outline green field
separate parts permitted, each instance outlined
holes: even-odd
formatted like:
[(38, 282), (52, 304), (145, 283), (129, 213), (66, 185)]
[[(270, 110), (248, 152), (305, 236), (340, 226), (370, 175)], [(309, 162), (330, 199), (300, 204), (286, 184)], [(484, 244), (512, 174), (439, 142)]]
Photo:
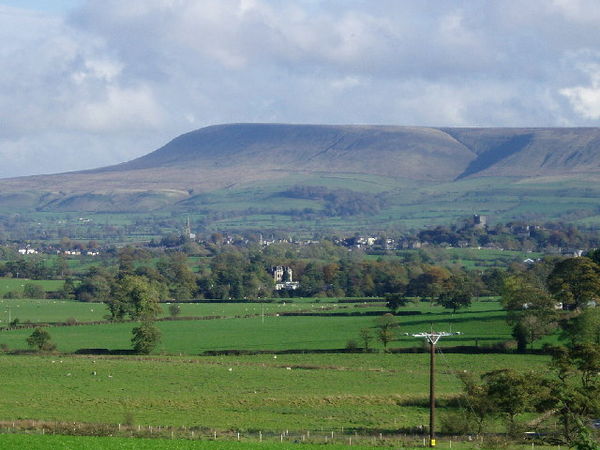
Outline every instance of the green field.
[[(4, 449), (19, 449), (44, 450), (48, 448), (69, 450), (74, 449), (99, 450), (126, 449), (160, 449), (167, 448), (171, 449), (234, 450), (283, 450), (296, 447), (303, 450), (316, 450), (325, 448), (329, 450), (337, 450), (348, 449), (350, 444), (355, 450), (370, 449), (375, 445), (356, 445), (357, 438), (347, 437), (338, 438), (335, 442), (345, 442), (345, 444), (332, 443), (330, 438), (326, 443), (324, 437), (314, 441), (320, 441), (319, 444), (300, 443), (299, 438), (292, 441), (286, 440), (282, 443), (262, 442), (204, 441), (160, 439), (109, 437), (94, 437), (39, 435), (25, 435), (5, 434), (0, 436), (0, 446)], [(372, 442), (387, 447), (410, 449), (423, 448), (423, 444), (417, 445), (423, 439), (419, 438), (405, 438), (400, 447), (398, 441), (380, 440), (376, 438), (363, 438), (362, 442)], [(478, 444), (442, 439), (438, 441), (437, 448), (446, 449), (476, 449), (483, 448)], [(528, 445), (512, 445), (512, 449), (532, 448)], [(535, 445), (536, 449), (555, 449), (555, 447)]]
[[(349, 340), (358, 340), (361, 328), (371, 328), (375, 336), (375, 320), (378, 314), (387, 313), (385, 309), (368, 305), (324, 304), (313, 306), (313, 310), (320, 314), (316, 316), (276, 316), (281, 312), (300, 309), (309, 309), (306, 304), (215, 304), (184, 304), (188, 312), (203, 313), (207, 316), (220, 315), (224, 312), (255, 315), (248, 318), (223, 318), (211, 320), (184, 320), (156, 322), (164, 337), (155, 352), (174, 354), (199, 354), (208, 350), (308, 350), (344, 348)], [(390, 347), (412, 347), (421, 345), (420, 341), (413, 338), (409, 334), (435, 329), (463, 333), (443, 340), (442, 346), (459, 345), (491, 344), (511, 339), (510, 330), (504, 319), (505, 315), (496, 301), (480, 301), (471, 309), (454, 314), (440, 307), (422, 302), (412, 304), (401, 311), (417, 311), (418, 315), (399, 315), (395, 338)], [(72, 352), (82, 348), (104, 348), (115, 350), (130, 348), (131, 330), (134, 324), (127, 322), (47, 328), (60, 352)], [(17, 329), (0, 332), (0, 344), (6, 345), (11, 349), (26, 349), (26, 336), (32, 333), (30, 329)], [(102, 309), (104, 305), (68, 302), (66, 308), (82, 307)], [(41, 304), (38, 316), (44, 318), (44, 309), (51, 309), (55, 304)], [(336, 316), (340, 312), (360, 315)], [(329, 311), (320, 309), (327, 307), (337, 308)], [(381, 348), (380, 344), (373, 342), (374, 348)], [(29, 308), (35, 304), (28, 301)], [(377, 315), (364, 315), (373, 312)], [(265, 317), (261, 314), (264, 307)]]
[(34, 280), (19, 278), (0, 278), (0, 298), (6, 293), (10, 291), (18, 291), (22, 292), (25, 285), (28, 284), (40, 285), (47, 291), (53, 291), (60, 290), (64, 284), (64, 280)]
[[(20, 322), (30, 321), (34, 323), (45, 322), (64, 322), (73, 317), (78, 322), (100, 321), (104, 319), (108, 312), (106, 306), (102, 303), (91, 303), (63, 300), (0, 299), (0, 325), (8, 323), (9, 314), (12, 319), (18, 318)], [(180, 303), (181, 310), (180, 316), (192, 316), (197, 317), (220, 316), (268, 315), (286, 311), (311, 310), (321, 308), (319, 304), (304, 302), (288, 303)], [(169, 303), (161, 304), (162, 311), (161, 318), (169, 315), (168, 309)]]
[[(239, 357), (208, 357), (196, 358), (162, 357), (148, 358), (118, 357), (30, 356), (1, 356), (0, 363), (3, 374), (3, 386), (0, 401), (0, 417), (6, 420), (36, 419), (100, 423), (123, 423), (129, 414), (136, 425), (201, 427), (220, 430), (279, 432), (283, 430), (344, 430), (364, 433), (374, 429), (390, 431), (427, 424), (428, 354), (327, 354), (322, 355), (263, 355)], [(540, 369), (548, 358), (537, 356), (509, 355), (446, 355), (439, 357), (438, 378), (438, 397), (446, 400), (460, 391), (460, 382), (454, 373), (467, 370), (479, 373), (496, 368), (511, 367), (522, 370)]]
[[(72, 423), (74, 433), (80, 427), (114, 427), (127, 422), (130, 435), (144, 437), (153, 429), (163, 430), (152, 437), (166, 437), (172, 432), (174, 448), (255, 448), (284, 448), (310, 434), (306, 443), (321, 444), (334, 432), (337, 445), (354, 438), (353, 446), (418, 446), (422, 438), (414, 430), (428, 423), (429, 354), (425, 353), (383, 353), (381, 344), (372, 342), (375, 352), (339, 353), (352, 338), (359, 342), (359, 329), (370, 328), (375, 335), (375, 319), (387, 311), (380, 303), (341, 303), (339, 299), (293, 299), (294, 303), (214, 303), (182, 304), (182, 315), (196, 315), (207, 320), (157, 321), (163, 340), (152, 355), (72, 355), (79, 349), (101, 348), (124, 351), (130, 348), (132, 322), (47, 327), (60, 354), (0, 354), (0, 368), (3, 378), (0, 400), (0, 433), (27, 429), (27, 422)], [(449, 352), (448, 346), (494, 344), (512, 339), (497, 299), (476, 300), (470, 309), (454, 313), (426, 302), (415, 302), (400, 310), (393, 348), (420, 347), (425, 344), (410, 334), (434, 329), (463, 332), (440, 341), (437, 363), (437, 391), (439, 418), (456, 409), (455, 399), (463, 388), (457, 374), (467, 372), (478, 375), (491, 370), (509, 367), (521, 371), (544, 371), (548, 356), (508, 354), (458, 354)], [(79, 448), (113, 448), (126, 448), (132, 442), (140, 448), (159, 448), (163, 440), (0, 435), (0, 448), (18, 448), (24, 438), (27, 448)], [(68, 315), (92, 318), (104, 314), (104, 305), (71, 301), (37, 300), (4, 300), (3, 307), (9, 302), (25, 317), (46, 322)], [(0, 331), (0, 344), (11, 350), (24, 350), (31, 328)], [(236, 350), (265, 351), (263, 354), (200, 356), (205, 351)], [(286, 316), (284, 311), (308, 310), (314, 315)], [(474, 448), (465, 443), (454, 442), (454, 448)], [(442, 438), (440, 448), (448, 448), (448, 438)], [(276, 444), (283, 433), (288, 444)], [(216, 432), (224, 442), (211, 442)], [(242, 443), (236, 442), (236, 433), (240, 433)], [(409, 433), (407, 438), (398, 437), (398, 433)], [(263, 434), (266, 442), (256, 443)], [(30, 430), (42, 431), (38, 424)]]

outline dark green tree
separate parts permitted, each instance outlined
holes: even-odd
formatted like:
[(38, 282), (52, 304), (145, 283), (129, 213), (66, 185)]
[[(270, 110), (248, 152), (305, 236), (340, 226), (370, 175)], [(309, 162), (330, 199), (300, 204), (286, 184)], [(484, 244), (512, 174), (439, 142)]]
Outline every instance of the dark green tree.
[(546, 290), (536, 277), (528, 273), (511, 275), (505, 279), (501, 302), (508, 312), (507, 317), (508, 323), (513, 326), (513, 336), (517, 341), (519, 351), (524, 351), (529, 344), (550, 333), (556, 328), (557, 313), (555, 309), (556, 301)]
[(385, 294), (386, 303), (386, 307), (392, 311), (392, 313), (396, 313), (400, 307), (404, 307), (411, 302), (411, 299), (406, 297), (403, 293), (396, 293), (392, 294)]
[(156, 284), (141, 276), (131, 275), (125, 275), (116, 283), (113, 295), (108, 305), (110, 311), (114, 318), (122, 318), (126, 313), (134, 320), (154, 320), (161, 311), (159, 303), (159, 290)]
[(26, 341), (29, 347), (34, 348), (40, 351), (53, 351), (56, 347), (51, 341), (51, 337), (48, 331), (42, 328), (38, 327), (34, 329), (32, 334), (28, 337)]
[(563, 336), (569, 339), (572, 344), (576, 345), (588, 343), (600, 345), (600, 308), (596, 307), (597, 308), (590, 308), (585, 310), (570, 320), (563, 326)]
[(447, 309), (452, 309), (454, 314), (459, 309), (471, 307), (472, 295), (471, 283), (465, 278), (456, 276), (452, 276), (448, 282), (448, 289), (438, 296), (437, 303)]
[(548, 383), (535, 373), (520, 373), (510, 369), (502, 369), (485, 373), (482, 377), (484, 386), (484, 392), (493, 408), (493, 412), (501, 416), (506, 420), (507, 426), (507, 431), (511, 434), (515, 434), (518, 430), (517, 421), (516, 419), (519, 414), (538, 409), (539, 405), (543, 405), (546, 400), (549, 393)]
[(153, 320), (144, 320), (139, 327), (133, 328), (132, 332), (133, 336), (131, 340), (133, 346), (133, 350), (137, 353), (144, 354), (148, 354), (153, 351), (160, 342), (161, 334), (160, 330), (155, 326)]
[(552, 398), (554, 402), (553, 407), (556, 411), (562, 426), (562, 434), (565, 443), (573, 447), (585, 449), (596, 449), (598, 443), (594, 443), (590, 436), (589, 422), (600, 415), (600, 345), (587, 343), (566, 348), (562, 347), (555, 349), (551, 365), (556, 373), (558, 381), (553, 384)]
[(590, 302), (596, 301), (600, 296), (600, 266), (590, 259), (586, 257), (579, 257), (577, 258), (571, 258), (558, 262), (548, 277), (548, 287), (557, 300), (574, 308), (581, 308), (586, 306)]
[(375, 325), (377, 329), (377, 339), (380, 341), (384, 348), (384, 351), (387, 351), (387, 347), (390, 342), (394, 339), (394, 329), (398, 324), (395, 316), (389, 313), (387, 313), (375, 319)]

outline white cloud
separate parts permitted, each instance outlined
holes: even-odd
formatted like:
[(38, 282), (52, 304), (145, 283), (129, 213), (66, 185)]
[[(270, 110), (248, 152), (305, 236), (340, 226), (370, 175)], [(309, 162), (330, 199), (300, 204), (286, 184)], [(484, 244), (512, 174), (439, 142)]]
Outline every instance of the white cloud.
[(589, 63), (580, 65), (580, 69), (589, 76), (589, 83), (585, 86), (577, 86), (561, 89), (560, 93), (566, 97), (575, 111), (583, 117), (590, 120), (600, 119), (600, 63)]
[(595, 0), (552, 0), (551, 5), (557, 12), (563, 15), (568, 19), (577, 22), (592, 24), (597, 25), (600, 20), (600, 4)]

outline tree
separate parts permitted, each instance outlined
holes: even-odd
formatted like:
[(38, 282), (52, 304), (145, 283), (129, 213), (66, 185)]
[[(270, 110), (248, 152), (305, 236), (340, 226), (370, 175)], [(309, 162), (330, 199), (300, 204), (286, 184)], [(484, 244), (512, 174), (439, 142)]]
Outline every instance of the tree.
[(594, 344), (586, 343), (581, 345), (575, 345), (567, 348), (561, 347), (555, 349), (551, 365), (559, 381), (554, 383), (552, 393), (553, 407), (556, 411), (562, 426), (562, 434), (565, 443), (573, 447), (585, 449), (598, 448), (589, 445), (589, 431), (585, 424), (589, 423), (590, 419), (600, 416), (600, 347)]
[(519, 351), (524, 351), (528, 344), (532, 344), (536, 340), (550, 333), (555, 329), (557, 315), (555, 309), (556, 302), (539, 282), (537, 278), (530, 273), (523, 273), (506, 278), (501, 299), (503, 306), (508, 311), (507, 322), (513, 326), (513, 336), (517, 341)]
[(26, 341), (29, 347), (38, 349), (40, 351), (50, 351), (55, 349), (56, 347), (51, 341), (50, 335), (48, 331), (37, 326), (33, 332), (27, 339)]
[(394, 313), (401, 307), (405, 306), (411, 301), (402, 293), (396, 293), (392, 294), (385, 294), (386, 303), (386, 307)]
[(458, 309), (470, 307), (471, 305), (472, 292), (470, 288), (470, 285), (467, 280), (453, 275), (449, 281), (449, 289), (446, 291), (441, 293), (437, 299), (437, 303), (447, 309), (452, 309), (454, 314)]
[(564, 326), (563, 335), (570, 339), (571, 343), (576, 345), (579, 344), (589, 343), (593, 344), (600, 345), (600, 308), (591, 308), (585, 310), (580, 314), (573, 318)]
[(63, 254), (59, 254), (54, 264), (54, 271), (57, 277), (62, 279), (66, 276), (70, 275), (70, 270), (68, 264), (64, 255)]
[(444, 268), (435, 266), (431, 266), (424, 272), (410, 281), (407, 289), (409, 294), (410, 295), (433, 299), (440, 295), (445, 287), (447, 282), (450, 278), (450, 273)]
[(181, 308), (179, 304), (175, 303), (171, 303), (168, 308), (170, 316), (173, 318), (177, 317), (180, 313), (181, 312)]
[(151, 320), (145, 320), (137, 327), (133, 328), (132, 332), (133, 336), (131, 340), (135, 353), (148, 354), (160, 343), (161, 333)]
[(72, 278), (69, 277), (65, 279), (63, 286), (61, 290), (61, 294), (62, 298), (69, 299), (73, 299), (75, 296), (75, 288), (76, 290), (75, 284)]
[(370, 344), (373, 338), (372, 331), (368, 328), (362, 328), (359, 332), (360, 338), (363, 344), (363, 349), (364, 347), (365, 352), (368, 352), (370, 348)]
[(472, 374), (468, 372), (464, 372), (464, 373), (458, 375), (463, 384), (463, 390), (462, 399), (464, 399), (464, 403), (469, 406), (467, 409), (467, 413), (469, 417), (476, 425), (476, 430), (477, 434), (481, 434), (486, 420), (494, 411), (494, 406), (492, 401), (488, 396), (484, 385), (478, 384)]
[(508, 432), (514, 434), (517, 430), (517, 426), (516, 419), (517, 415), (534, 409), (546, 399), (547, 383), (534, 373), (520, 373), (510, 369), (502, 369), (485, 373), (482, 377), (484, 384), (484, 391), (492, 407), (494, 412), (502, 416), (506, 419)]
[(377, 328), (377, 337), (384, 347), (384, 351), (387, 351), (387, 346), (394, 338), (393, 328), (398, 325), (395, 316), (389, 313), (386, 313), (376, 319), (375, 324)]
[(176, 252), (158, 261), (156, 265), (159, 272), (167, 282), (171, 298), (178, 300), (190, 300), (195, 294), (197, 289), (196, 280), (196, 276), (188, 266), (188, 258), (184, 253)]
[(597, 264), (600, 265), (600, 247), (589, 252), (587, 253), (589, 254), (585, 255)]
[(128, 313), (133, 320), (150, 320), (155, 318), (161, 311), (159, 303), (159, 291), (155, 284), (149, 281), (146, 277), (133, 275), (124, 275), (117, 283), (112, 297), (107, 303), (110, 311), (113, 318), (121, 318)]
[(80, 301), (91, 302), (104, 302), (110, 299), (112, 286), (114, 279), (113, 275), (103, 268), (92, 266), (88, 270), (82, 281), (74, 290), (75, 297)]
[(557, 300), (574, 308), (578, 308), (585, 307), (589, 302), (598, 300), (600, 297), (600, 266), (590, 259), (586, 257), (579, 257), (577, 258), (571, 258), (558, 262), (548, 277), (548, 287)]

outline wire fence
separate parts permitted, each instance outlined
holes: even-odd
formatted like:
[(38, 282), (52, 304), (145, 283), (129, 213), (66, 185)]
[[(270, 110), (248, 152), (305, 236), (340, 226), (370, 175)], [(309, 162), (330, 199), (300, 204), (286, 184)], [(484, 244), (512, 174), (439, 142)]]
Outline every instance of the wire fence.
[[(231, 430), (216, 430), (204, 427), (181, 427), (146, 425), (118, 424), (107, 424), (28, 420), (0, 421), (0, 433), (9, 433), (47, 435), (92, 436), (146, 438), (198, 440), (208, 440), (300, 444), (338, 444), (350, 446), (355, 445), (359, 446), (404, 448), (417, 447), (428, 447), (428, 437), (424, 434), (413, 434), (403, 433), (393, 434), (387, 433), (349, 432), (342, 429), (338, 430), (282, 430), (278, 432), (272, 431), (250, 430), (241, 431)], [(438, 448), (450, 448), (454, 445), (470, 441), (468, 437), (444, 437), (438, 444)]]

